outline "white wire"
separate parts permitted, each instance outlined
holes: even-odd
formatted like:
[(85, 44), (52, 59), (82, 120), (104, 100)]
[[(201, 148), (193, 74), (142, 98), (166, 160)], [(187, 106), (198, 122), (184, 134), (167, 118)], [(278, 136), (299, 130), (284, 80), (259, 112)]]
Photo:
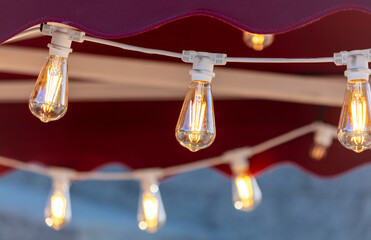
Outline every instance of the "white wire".
[(83, 38), (84, 40), (97, 43), (111, 46), (127, 50), (140, 52), (148, 54), (154, 54), (177, 58), (182, 58), (182, 54), (169, 51), (154, 49), (139, 47), (121, 43), (118, 43), (113, 41), (102, 39), (97, 38), (88, 36), (84, 36)]
[[(229, 163), (234, 160), (229, 153), (228, 159), (223, 155), (194, 162), (165, 168), (147, 169), (139, 169), (129, 172), (81, 172), (70, 169), (59, 168), (68, 173), (69, 180), (96, 180), (107, 181), (130, 180), (139, 180), (146, 174), (144, 173), (153, 171), (158, 173), (158, 178), (161, 178), (178, 174), (204, 168), (207, 168), (223, 164)], [(316, 130), (318, 126), (317, 122), (307, 125), (291, 131), (271, 139), (252, 147), (239, 148), (235, 150), (227, 151), (230, 152), (236, 152), (236, 155), (248, 158), (265, 151), (305, 135)], [(59, 169), (58, 167), (46, 167), (30, 163), (27, 163), (9, 158), (0, 156), (0, 165), (12, 168), (31, 172), (46, 176), (53, 177), (52, 173)]]
[(232, 57), (227, 57), (226, 60), (228, 62), (234, 62), (253, 63), (321, 63), (334, 62), (334, 61), (333, 57), (310, 58), (252, 58)]
[(16, 40), (24, 37), (30, 35), (37, 33), (40, 33), (41, 36), (40, 27), (33, 27), (35, 28), (31, 28), (20, 33), (11, 38), (1, 44), (9, 43)]

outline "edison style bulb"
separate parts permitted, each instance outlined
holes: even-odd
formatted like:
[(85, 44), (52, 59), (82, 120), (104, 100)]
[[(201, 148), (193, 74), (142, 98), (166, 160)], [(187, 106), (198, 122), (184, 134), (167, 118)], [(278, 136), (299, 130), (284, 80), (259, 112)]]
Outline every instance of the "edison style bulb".
[(246, 45), (252, 48), (256, 51), (260, 51), (269, 46), (273, 43), (274, 37), (274, 35), (266, 34), (255, 34), (244, 31), (243, 34), (243, 39)]
[(315, 143), (310, 151), (310, 157), (314, 159), (315, 160), (320, 160), (324, 158), (327, 154), (327, 147), (324, 146), (319, 144)]
[(139, 199), (138, 214), (138, 225), (140, 229), (152, 233), (156, 232), (160, 226), (164, 224), (166, 220), (166, 215), (162, 201), (158, 185), (154, 184), (142, 183), (141, 186), (141, 194)]
[(247, 172), (241, 173), (235, 175), (233, 179), (232, 191), (234, 204), (234, 207), (239, 210), (246, 211), (251, 211), (257, 207), (261, 201), (262, 197), (261, 191), (256, 181), (255, 177)]
[(338, 139), (343, 146), (356, 152), (360, 152), (371, 147), (371, 137), (370, 94), (370, 86), (367, 79), (356, 79), (354, 80), (348, 80), (346, 91), (338, 127)]
[(39, 118), (43, 122), (47, 122), (57, 120), (64, 116), (67, 110), (68, 100), (68, 85), (67, 62), (67, 58), (55, 55), (50, 55), (47, 59), (46, 63), (42, 69), (37, 80), (29, 101), (29, 107), (33, 115)]
[(194, 152), (207, 147), (212, 144), (216, 136), (213, 103), (211, 90), (211, 86), (209, 82), (193, 80), (190, 84), (183, 104), (176, 128), (176, 138), (181, 145), (187, 148), (191, 151)]
[(50, 227), (54, 228), (55, 230), (59, 230), (70, 222), (71, 218), (71, 207), (69, 189), (70, 185), (68, 181), (53, 181), (53, 188), (48, 199), (47, 205), (45, 211), (45, 223)]

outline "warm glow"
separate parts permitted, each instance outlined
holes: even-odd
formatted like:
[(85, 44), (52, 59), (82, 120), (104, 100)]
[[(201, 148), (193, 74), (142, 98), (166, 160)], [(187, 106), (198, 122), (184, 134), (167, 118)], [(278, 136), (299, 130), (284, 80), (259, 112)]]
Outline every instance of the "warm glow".
[(264, 47), (263, 42), (264, 44), (265, 39), (264, 35), (256, 34), (252, 34), (252, 36), (251, 40), (253, 44), (253, 49), (257, 51), (261, 51)]
[(67, 109), (67, 86), (68, 82), (67, 69), (67, 59), (62, 57), (53, 55), (48, 58), (47, 62), (41, 71), (36, 83), (33, 91), (30, 97), (29, 105), (31, 112), (43, 122), (47, 122), (61, 118), (65, 113)]
[(351, 140), (356, 144), (363, 144), (364, 140), (363, 131), (365, 131), (366, 115), (366, 102), (363, 96), (360, 94), (355, 93), (354, 96), (353, 100), (351, 103), (351, 108), (352, 120), (353, 128), (355, 136), (353, 136)]
[(318, 144), (315, 144), (310, 153), (310, 155), (313, 159), (317, 160), (321, 160), (325, 156), (327, 151), (326, 147), (323, 146)]
[(237, 190), (239, 197), (239, 201), (235, 201), (235, 207), (238, 209), (246, 208), (250, 208), (254, 203), (253, 194), (253, 190), (252, 183), (251, 179), (249, 175), (243, 175), (245, 176), (240, 176), (236, 178), (235, 182), (237, 189)]
[(139, 222), (139, 227), (143, 230), (156, 231), (158, 226), (158, 224), (159, 202), (157, 198), (150, 194), (144, 194), (142, 202), (143, 211), (144, 215), (144, 221)]
[(196, 99), (190, 101), (189, 104), (190, 113), (189, 120), (189, 129), (191, 130), (191, 134), (189, 136), (190, 141), (194, 143), (196, 143), (200, 140), (201, 136), (200, 131), (201, 133), (204, 116), (206, 108), (206, 102), (202, 102), (203, 97), (199, 92), (198, 94), (196, 89), (195, 98)]
[(57, 229), (63, 224), (66, 213), (66, 200), (64, 196), (63, 195), (55, 194), (51, 197), (50, 208), (51, 206), (51, 214), (50, 218), (45, 220), (48, 225), (52, 226)]

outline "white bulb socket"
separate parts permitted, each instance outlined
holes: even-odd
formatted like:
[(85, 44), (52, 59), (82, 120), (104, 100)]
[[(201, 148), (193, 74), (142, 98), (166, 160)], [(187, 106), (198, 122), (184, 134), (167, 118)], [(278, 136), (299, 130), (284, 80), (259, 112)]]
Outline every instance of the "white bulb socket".
[(249, 161), (244, 157), (240, 157), (233, 159), (230, 164), (231, 168), (233, 172), (233, 173), (237, 174), (242, 173), (246, 173), (249, 169)]
[(336, 128), (330, 125), (325, 124), (321, 124), (318, 128), (314, 135), (314, 142), (319, 145), (323, 146), (327, 148), (330, 147), (336, 134)]
[(52, 39), (50, 44), (48, 44), (49, 50), (49, 54), (52, 55), (56, 55), (62, 57), (68, 58), (69, 53), (72, 52), (71, 46), (72, 42), (69, 38), (69, 36), (67, 32), (58, 31), (54, 31), (52, 35)]
[(352, 80), (363, 79), (368, 80), (371, 73), (371, 71), (368, 67), (368, 61), (365, 55), (360, 52), (355, 52), (354, 54), (350, 54), (347, 58), (347, 69), (344, 74), (347, 78), (349, 83), (350, 82), (354, 81)]
[(193, 69), (189, 71), (192, 78), (192, 81), (204, 81), (210, 83), (211, 83), (213, 77), (215, 77), (215, 73), (213, 71), (214, 64), (213, 64), (211, 59), (209, 57), (205, 56), (197, 56), (194, 58), (193, 65)]

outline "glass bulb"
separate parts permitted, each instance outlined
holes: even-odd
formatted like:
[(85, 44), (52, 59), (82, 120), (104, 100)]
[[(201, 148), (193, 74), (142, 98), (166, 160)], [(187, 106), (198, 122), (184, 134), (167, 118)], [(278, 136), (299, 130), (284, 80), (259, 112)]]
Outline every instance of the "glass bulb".
[(233, 176), (233, 182), (232, 191), (233, 195), (234, 207), (239, 210), (246, 211), (251, 211), (257, 207), (262, 200), (262, 196), (261, 191), (257, 183), (255, 178), (251, 174), (245, 173), (241, 173)]
[(138, 225), (140, 229), (152, 233), (157, 232), (158, 228), (164, 224), (166, 220), (166, 215), (158, 186), (154, 184), (149, 185), (147, 184), (142, 184), (142, 188), (141, 195), (139, 199), (138, 214)]
[(324, 146), (319, 144), (314, 144), (309, 154), (311, 158), (313, 158), (315, 160), (320, 160), (324, 158), (326, 156), (327, 152), (327, 147)]
[(50, 227), (54, 228), (55, 230), (59, 230), (70, 222), (72, 213), (71, 214), (71, 209), (69, 189), (69, 183), (66, 181), (53, 181), (53, 188), (49, 197), (45, 211), (45, 223)]
[(50, 55), (47, 59), (46, 63), (43, 67), (36, 82), (35, 86), (29, 100), (29, 107), (33, 115), (39, 118), (43, 122), (47, 122), (57, 120), (64, 116), (67, 110), (68, 100), (68, 85), (67, 62), (67, 58), (54, 55)]
[(211, 145), (215, 138), (216, 133), (215, 130), (215, 124), (213, 104), (210, 82), (200, 81), (193, 80), (190, 84), (183, 104), (176, 128), (176, 138), (181, 145), (193, 152), (203, 149)]
[(370, 85), (366, 79), (357, 79), (355, 80), (348, 81), (344, 99), (343, 105), (339, 122), (338, 131), (338, 139), (343, 146), (356, 152), (360, 152), (371, 147), (371, 143), (370, 100)]
[(268, 34), (255, 34), (244, 31), (243, 34), (243, 39), (246, 45), (252, 48), (256, 51), (260, 51), (269, 46), (273, 43), (274, 37), (274, 35)]

